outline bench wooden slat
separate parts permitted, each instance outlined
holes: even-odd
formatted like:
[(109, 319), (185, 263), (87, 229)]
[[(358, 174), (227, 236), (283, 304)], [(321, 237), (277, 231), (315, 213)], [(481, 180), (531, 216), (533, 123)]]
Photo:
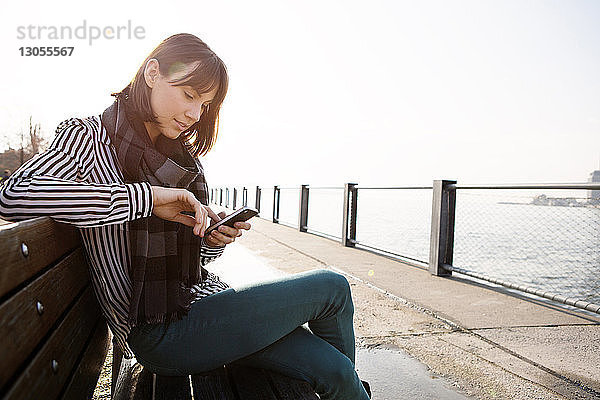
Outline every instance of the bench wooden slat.
[[(175, 399), (182, 400), (192, 400), (189, 376), (182, 376), (176, 377), (156, 375), (155, 381), (151, 372), (135, 361), (123, 359), (121, 365), (113, 397), (113, 400), (171, 400)], [(195, 397), (195, 398), (204, 400), (204, 397)], [(152, 396), (154, 391), (154, 399)]]
[[(308, 382), (296, 379), (268, 370), (233, 364), (200, 374), (191, 375), (192, 390), (194, 399), (210, 400), (251, 400), (255, 399), (266, 400), (318, 400), (318, 397)], [(113, 400), (152, 400), (153, 374), (134, 360), (123, 359), (116, 384)], [(157, 375), (155, 383), (155, 399), (190, 399), (189, 377), (168, 377)]]
[(211, 400), (239, 400), (232, 391), (226, 371), (227, 370), (223, 367), (201, 374), (191, 375), (194, 399)]
[(155, 390), (155, 395), (154, 400), (192, 400), (189, 376), (166, 376), (156, 375)]
[(247, 366), (237, 364), (227, 366), (237, 389), (241, 399), (251, 398), (286, 400), (318, 400), (318, 397), (308, 382), (290, 377), (271, 370), (256, 368), (251, 368)]
[(251, 368), (241, 365), (227, 365), (227, 370), (235, 384), (235, 388), (238, 394), (241, 399), (252, 399), (273, 400), (277, 400), (277, 397), (270, 386), (265, 371), (261, 369)]
[[(307, 382), (299, 380), (271, 371), (243, 366), (229, 366), (200, 374), (192, 375), (191, 379), (194, 399), (211, 400), (249, 400), (253, 399), (268, 400), (318, 400), (318, 397)], [(119, 377), (113, 400), (148, 400), (152, 399), (153, 374), (146, 370), (141, 365), (130, 360), (123, 360), (124, 367), (120, 370)], [(191, 399), (189, 377), (169, 377), (157, 375), (155, 383), (154, 400), (180, 399), (185, 400)], [(227, 377), (227, 367), (232, 377)]]
[(314, 391), (308, 382), (303, 380), (299, 380), (271, 371), (266, 371), (266, 373), (269, 377), (277, 395), (279, 400), (318, 400), (319, 398)]
[[(29, 355), (73, 300), (87, 284), (89, 279), (85, 258), (82, 249), (77, 249), (62, 260), (54, 267), (39, 277), (6, 301), (0, 307), (0, 336), (2, 340), (11, 342), (0, 347), (0, 359), (5, 365), (0, 371), (0, 388), (4, 386), (16, 370)], [(35, 305), (38, 301), (43, 305), (43, 311), (40, 316)]]
[[(3, 266), (0, 270), (0, 298), (10, 291), (71, 250), (80, 245), (80, 236), (78, 230), (71, 226), (54, 222), (51, 218), (42, 217), (14, 224), (0, 225), (0, 252)], [(25, 243), (28, 249), (28, 255), (26, 258), (21, 252), (21, 243)]]
[[(31, 362), (20, 375), (13, 386), (9, 390), (4, 399), (55, 399), (58, 395), (71, 375), (72, 370), (100, 317), (100, 310), (90, 285), (85, 291)], [(58, 367), (55, 372), (52, 367), (52, 360), (58, 361)]]
[(93, 334), (93, 336), (80, 362), (75, 368), (75, 373), (68, 384), (64, 394), (62, 395), (61, 400), (68, 400), (91, 399), (94, 391), (107, 353), (110, 345), (110, 336), (108, 332), (108, 327), (104, 320), (99, 320)]

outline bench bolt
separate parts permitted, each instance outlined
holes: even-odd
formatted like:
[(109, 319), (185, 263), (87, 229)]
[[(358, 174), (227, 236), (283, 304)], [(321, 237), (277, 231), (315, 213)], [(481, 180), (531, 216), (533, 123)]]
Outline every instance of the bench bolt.
[(56, 373), (58, 372), (58, 362), (56, 360), (52, 360), (52, 364), (51, 362), (53, 372)]
[(22, 243), (21, 246), (21, 250), (24, 257), (28, 257), (29, 253), (29, 251), (27, 245), (24, 243)]
[(36, 308), (39, 315), (42, 315), (44, 311), (44, 307), (42, 303), (38, 301), (37, 303), (36, 301)]

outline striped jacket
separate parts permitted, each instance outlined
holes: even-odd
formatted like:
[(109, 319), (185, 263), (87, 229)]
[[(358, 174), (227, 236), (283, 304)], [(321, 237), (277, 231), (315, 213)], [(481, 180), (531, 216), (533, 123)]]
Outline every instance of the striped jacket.
[[(132, 286), (129, 275), (130, 259), (128, 242), (129, 222), (135, 219), (151, 216), (153, 207), (151, 187), (147, 182), (125, 183), (114, 148), (101, 122), (100, 115), (84, 118), (72, 118), (61, 122), (56, 129), (56, 135), (47, 151), (34, 157), (13, 173), (0, 190), (0, 216), (7, 220), (16, 221), (47, 215), (57, 221), (74, 225), (79, 228), (89, 261), (91, 278), (94, 290), (115, 341), (127, 359), (135, 356), (126, 342), (131, 328), (127, 321)], [(207, 280), (195, 286), (196, 300), (230, 287), (210, 271)], [(211, 248), (202, 240), (199, 264), (203, 266), (214, 260), (222, 254), (224, 247)]]

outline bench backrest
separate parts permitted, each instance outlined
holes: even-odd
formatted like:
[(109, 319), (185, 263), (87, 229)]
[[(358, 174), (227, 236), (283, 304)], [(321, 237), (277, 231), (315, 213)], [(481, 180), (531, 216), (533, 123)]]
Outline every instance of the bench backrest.
[(0, 397), (4, 399), (76, 399), (91, 398), (105, 357), (109, 347), (109, 336), (106, 324), (101, 315), (90, 281), (86, 258), (78, 230), (72, 226), (57, 223), (45, 217), (0, 226)]

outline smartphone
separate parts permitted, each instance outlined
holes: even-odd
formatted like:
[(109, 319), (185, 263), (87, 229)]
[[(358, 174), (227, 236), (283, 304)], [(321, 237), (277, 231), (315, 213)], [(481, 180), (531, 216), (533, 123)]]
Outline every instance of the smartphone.
[(233, 227), (235, 222), (241, 222), (246, 221), (258, 214), (258, 210), (248, 207), (244, 207), (228, 215), (219, 221), (209, 226), (205, 231), (204, 236), (208, 235), (213, 230), (217, 228), (222, 225)]

